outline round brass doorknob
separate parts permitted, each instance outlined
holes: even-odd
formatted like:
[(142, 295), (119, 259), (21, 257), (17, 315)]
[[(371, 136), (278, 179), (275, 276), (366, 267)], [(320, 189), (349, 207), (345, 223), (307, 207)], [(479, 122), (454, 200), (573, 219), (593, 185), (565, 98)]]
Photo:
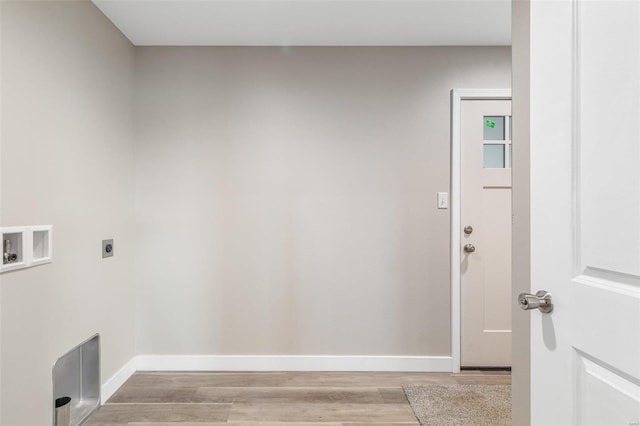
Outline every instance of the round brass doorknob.
[(464, 247), (464, 251), (467, 253), (472, 253), (476, 250), (474, 245), (470, 244), (466, 244)]

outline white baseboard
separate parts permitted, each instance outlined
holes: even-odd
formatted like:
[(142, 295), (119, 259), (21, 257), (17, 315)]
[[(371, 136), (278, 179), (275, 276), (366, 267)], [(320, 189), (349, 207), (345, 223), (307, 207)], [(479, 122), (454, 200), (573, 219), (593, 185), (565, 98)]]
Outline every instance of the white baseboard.
[(258, 356), (223, 356), (161, 355), (139, 355), (137, 359), (137, 370), (142, 371), (349, 371), (434, 372), (452, 372), (452, 357), (406, 356)]
[(126, 382), (137, 370), (138, 357), (134, 357), (126, 363), (123, 367), (104, 383), (101, 387), (101, 403), (103, 404)]
[(136, 371), (286, 371), (385, 372), (452, 372), (452, 358), (448, 356), (282, 356), (278, 355), (258, 356), (174, 355), (140, 355), (134, 357), (101, 386), (101, 395), (102, 403), (106, 402)]

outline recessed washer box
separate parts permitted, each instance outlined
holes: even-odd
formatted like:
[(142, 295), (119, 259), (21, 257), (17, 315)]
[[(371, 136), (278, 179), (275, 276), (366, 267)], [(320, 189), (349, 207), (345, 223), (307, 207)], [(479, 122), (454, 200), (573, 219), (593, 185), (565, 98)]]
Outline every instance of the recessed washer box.
[(26, 227), (7, 227), (1, 228), (3, 253), (2, 259), (2, 263), (0, 267), (0, 272), (10, 271), (27, 267), (28, 263), (25, 255), (29, 253)]
[(27, 268), (52, 262), (52, 225), (39, 225), (37, 226), (7, 227), (1, 228), (3, 253), (2, 260), (0, 267), (0, 272), (3, 272)]
[(32, 260), (30, 266), (34, 266), (49, 263), (52, 261), (52, 225), (45, 225), (43, 226), (37, 226), (31, 227), (32, 235)]

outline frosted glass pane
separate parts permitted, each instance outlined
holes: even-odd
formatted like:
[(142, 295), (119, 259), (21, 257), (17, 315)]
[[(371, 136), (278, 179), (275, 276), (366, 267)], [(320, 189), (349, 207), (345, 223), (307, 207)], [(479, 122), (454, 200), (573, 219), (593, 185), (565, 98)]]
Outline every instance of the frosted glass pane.
[(505, 158), (505, 154), (504, 149), (505, 145), (501, 144), (483, 144), (483, 168), (504, 168)]
[(484, 116), (483, 133), (483, 140), (504, 140), (505, 132), (504, 134), (505, 121), (505, 117), (501, 116)]
[(512, 146), (510, 143), (508, 146), (509, 156), (508, 154), (509, 160), (509, 168), (512, 168)]
[(512, 140), (512, 116), (509, 116), (509, 140)]

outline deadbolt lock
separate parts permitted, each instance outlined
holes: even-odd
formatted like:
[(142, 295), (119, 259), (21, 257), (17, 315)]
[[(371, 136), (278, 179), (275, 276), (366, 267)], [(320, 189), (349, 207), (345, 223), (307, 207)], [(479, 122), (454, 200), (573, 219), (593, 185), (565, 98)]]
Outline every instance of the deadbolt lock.
[(468, 235), (470, 235), (473, 231), (473, 227), (469, 225), (468, 225), (464, 227), (464, 233)]

